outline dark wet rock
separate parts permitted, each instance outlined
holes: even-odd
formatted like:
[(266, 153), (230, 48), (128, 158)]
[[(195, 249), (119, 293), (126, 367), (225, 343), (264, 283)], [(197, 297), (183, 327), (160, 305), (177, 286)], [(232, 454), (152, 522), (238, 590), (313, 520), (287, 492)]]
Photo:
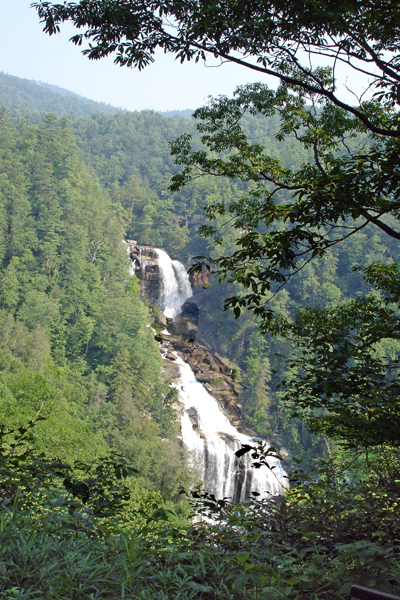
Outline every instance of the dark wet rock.
[(195, 375), (200, 374), (201, 374), (201, 370), (199, 366), (195, 364), (190, 364), (188, 357), (186, 361), (186, 363), (187, 361), (190, 365), (192, 369), (195, 374)]
[(186, 411), (188, 415), (193, 426), (194, 431), (195, 431), (199, 434), (201, 438), (206, 439), (205, 435), (200, 428), (199, 423), (199, 416), (197, 411), (195, 407), (191, 407)]
[(194, 427), (199, 428), (199, 418), (197, 409), (195, 407), (191, 407), (186, 411)]
[(186, 317), (191, 319), (192, 320), (197, 320), (200, 310), (198, 306), (193, 300), (189, 298), (184, 303), (181, 308), (182, 312), (182, 314)]
[(206, 387), (209, 392), (215, 392), (224, 391), (230, 388), (229, 384), (223, 380), (219, 383), (205, 383)]
[(171, 362), (170, 360), (163, 359), (163, 365), (167, 372), (168, 376), (171, 380), (178, 380), (180, 377), (180, 370), (179, 366), (175, 362)]
[(177, 337), (167, 334), (161, 333), (163, 334), (160, 334), (162, 338), (164, 343), (173, 345), (173, 346), (177, 343), (181, 342), (182, 341), (181, 338)]
[(237, 440), (233, 436), (228, 434), (224, 432), (217, 432), (218, 436), (225, 440), (229, 440), (230, 442), (234, 442)]
[(132, 240), (128, 240), (130, 257), (134, 268), (136, 277), (139, 278), (141, 295), (142, 300), (148, 301), (151, 304), (156, 304), (158, 299), (159, 292), (160, 278), (157, 254), (153, 248), (149, 246), (138, 245)]
[(181, 341), (175, 342), (173, 343), (174, 349), (180, 351), (184, 351), (186, 348), (186, 344), (184, 341), (180, 340)]
[(190, 320), (183, 316), (178, 315), (172, 323), (168, 324), (168, 328), (170, 332), (174, 335), (182, 336), (186, 337), (190, 336), (194, 340), (196, 339), (197, 329), (195, 324)]
[(219, 367), (216, 360), (214, 358), (211, 354), (207, 354), (204, 359), (204, 362), (209, 365), (213, 367), (215, 369), (219, 371)]

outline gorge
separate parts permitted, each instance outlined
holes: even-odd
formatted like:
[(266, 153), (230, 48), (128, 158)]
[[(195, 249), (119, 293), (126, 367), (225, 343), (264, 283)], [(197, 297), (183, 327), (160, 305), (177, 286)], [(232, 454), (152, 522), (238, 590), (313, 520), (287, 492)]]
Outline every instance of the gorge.
[(181, 408), (181, 441), (189, 452), (203, 482), (205, 491), (219, 498), (228, 498), (235, 503), (248, 501), (254, 492), (259, 499), (282, 492), (285, 472), (277, 459), (270, 458), (270, 470), (264, 467), (257, 469), (253, 468), (250, 453), (238, 458), (234, 454), (242, 445), (255, 443), (254, 434), (243, 420), (241, 407), (238, 401), (238, 389), (232, 376), (234, 365), (216, 353), (210, 352), (198, 339), (197, 321), (199, 309), (192, 299), (192, 289), (185, 267), (178, 261), (172, 260), (164, 250), (139, 245), (128, 240), (128, 252), (132, 262), (131, 275), (135, 274), (139, 279), (143, 296), (150, 302), (159, 306), (164, 313), (155, 318), (158, 324), (166, 326), (165, 330), (156, 336), (172, 380), (172, 385), (176, 387)]

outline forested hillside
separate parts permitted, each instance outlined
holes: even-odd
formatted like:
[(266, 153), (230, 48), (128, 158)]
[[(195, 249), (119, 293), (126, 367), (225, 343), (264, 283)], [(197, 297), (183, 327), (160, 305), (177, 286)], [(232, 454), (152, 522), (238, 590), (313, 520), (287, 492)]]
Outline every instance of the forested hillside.
[[(90, 116), (100, 111), (106, 113), (115, 114), (121, 110), (104, 103), (99, 103), (79, 96), (73, 93), (51, 85), (41, 84), (29, 80), (23, 79), (1, 72), (0, 75), (0, 105), (8, 108), (14, 112), (23, 115), (26, 113), (52, 112), (58, 115)], [(30, 113), (30, 118), (35, 118)]]
[[(81, 161), (91, 185), (98, 185), (120, 225), (120, 239), (126, 236), (141, 243), (162, 247), (169, 253), (189, 266), (193, 255), (208, 254), (214, 258), (233, 249), (238, 233), (228, 227), (220, 217), (215, 221), (223, 234), (220, 246), (199, 235), (198, 227), (205, 223), (204, 207), (218, 203), (225, 204), (240, 199), (248, 184), (225, 179), (202, 177), (174, 193), (169, 190), (170, 177), (179, 170), (171, 158), (169, 143), (184, 133), (190, 133), (199, 149), (198, 137), (193, 122), (178, 115), (173, 118), (167, 118), (152, 111), (110, 114), (98, 111), (103, 105), (92, 103), (93, 114), (86, 116), (87, 101), (74, 97), (74, 105), (65, 125), (74, 139), (76, 157)], [(218, 352), (226, 355), (241, 367), (242, 385), (241, 399), (247, 419), (255, 431), (285, 447), (309, 468), (317, 457), (325, 456), (331, 442), (311, 435), (300, 421), (289, 419), (280, 399), (279, 383), (287, 374), (286, 357), (291, 354), (288, 342), (260, 333), (257, 318), (249, 312), (236, 320), (230, 312), (222, 312), (224, 298), (241, 290), (233, 284), (219, 284), (216, 278), (208, 277), (202, 300), (207, 327), (208, 340)], [(367, 227), (334, 250), (327, 252), (321, 261), (307, 265), (299, 274), (273, 301), (273, 306), (285, 315), (294, 315), (300, 307), (335, 307), (339, 302), (359, 297), (368, 287), (361, 275), (352, 270), (354, 265), (367, 265), (377, 260), (388, 263), (399, 259), (395, 240), (383, 240), (384, 234)], [(7, 101), (15, 122), (22, 116), (40, 130), (42, 117), (36, 111), (51, 98), (52, 111), (62, 114), (69, 99), (30, 82), (2, 75), (0, 92)], [(295, 169), (311, 157), (295, 139), (280, 142), (275, 138), (279, 128), (279, 118), (244, 115), (242, 127), (253, 143), (262, 144), (288, 168)], [(101, 235), (93, 235), (87, 244), (92, 244), (97, 264), (103, 258), (105, 247)], [(25, 102), (21, 105), (20, 96), (21, 85), (25, 93)], [(121, 274), (114, 272), (115, 280), (120, 280)], [(86, 356), (91, 357), (89, 344)]]
[(171, 391), (162, 375), (159, 351), (148, 325), (150, 319), (147, 308), (139, 300), (136, 280), (128, 281), (128, 263), (124, 239), (126, 220), (123, 207), (112, 202), (92, 171), (81, 162), (69, 122), (52, 114), (46, 115), (41, 126), (14, 125), (7, 109), (1, 109), (1, 237), (0, 320), (2, 421), (10, 428), (32, 418), (44, 402), (42, 414), (48, 420), (35, 430), (35, 444), (49, 456), (57, 456), (62, 460), (97, 460), (112, 448), (122, 453), (133, 467), (140, 469), (141, 482), (150, 489), (161, 490), (169, 498), (175, 497), (182, 468), (182, 457), (174, 436), (173, 416), (170, 409)]
[[(58, 96), (39, 86), (4, 76), (0, 80), (0, 187), (0, 466), (2, 470), (2, 567), (0, 571), (0, 596), (6, 598), (149, 598), (250, 599), (286, 597), (295, 600), (312, 597), (343, 599), (354, 580), (390, 591), (399, 591), (398, 555), (391, 539), (398, 534), (398, 503), (395, 483), (396, 455), (383, 455), (369, 465), (360, 454), (339, 454), (319, 473), (317, 484), (291, 462), (293, 491), (272, 501), (237, 507), (195, 491), (189, 502), (179, 493), (198, 483), (177, 441), (173, 396), (151, 328), (152, 314), (140, 300), (137, 279), (129, 277), (125, 237), (162, 248), (189, 266), (194, 255), (205, 254), (213, 258), (230, 252), (243, 232), (215, 214), (216, 233), (202, 238), (198, 228), (206, 222), (204, 208), (237, 202), (249, 188), (243, 181), (206, 176), (196, 179), (176, 193), (169, 190), (171, 176), (180, 170), (171, 159), (169, 143), (183, 133), (191, 132), (195, 148), (201, 148), (193, 122), (178, 115), (172, 118), (151, 112), (109, 114), (77, 98)], [(335, 443), (323, 435), (311, 435), (302, 418), (291, 419), (279, 384), (290, 372), (292, 346), (288, 340), (261, 333), (258, 318), (248, 311), (235, 320), (232, 312), (222, 312), (224, 298), (243, 291), (238, 284), (222, 282), (209, 272), (196, 279), (204, 333), (213, 349), (234, 361), (241, 369), (241, 401), (246, 418), (254, 430), (301, 460), (307, 472), (334, 451)], [(400, 259), (397, 246), (367, 228), (307, 266), (271, 302), (279, 314), (292, 317), (300, 307), (335, 307), (339, 301), (357, 298), (373, 287), (351, 268), (377, 261), (387, 264)], [(265, 145), (288, 168), (297, 168), (311, 156), (294, 138), (284, 143), (276, 138), (280, 120), (244, 116), (243, 127), (254, 143)], [(190, 510), (213, 517), (213, 528), (192, 525)], [(383, 355), (399, 351), (395, 342), (377, 349)]]

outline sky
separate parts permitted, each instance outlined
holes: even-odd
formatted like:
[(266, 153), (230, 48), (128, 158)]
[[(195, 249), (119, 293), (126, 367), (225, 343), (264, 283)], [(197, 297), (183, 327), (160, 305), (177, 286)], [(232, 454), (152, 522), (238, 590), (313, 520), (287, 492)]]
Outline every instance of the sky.
[(208, 96), (231, 95), (237, 85), (258, 81), (260, 77), (239, 66), (226, 64), (219, 67), (205, 67), (203, 63), (191, 63), (182, 65), (171, 56), (161, 53), (157, 55), (155, 63), (142, 71), (114, 65), (112, 58), (92, 61), (82, 56), (81, 51), (67, 40), (75, 33), (71, 25), (64, 25), (59, 35), (51, 37), (44, 33), (35, 10), (30, 8), (31, 0), (0, 0), (0, 71), (22, 78), (53, 84), (94, 100), (103, 102), (131, 110), (153, 109), (158, 111), (192, 109), (204, 105)]
[(113, 65), (113, 58), (91, 61), (82, 55), (80, 50), (67, 40), (75, 33), (71, 25), (65, 23), (59, 35), (51, 37), (44, 33), (35, 10), (29, 7), (32, 0), (0, 0), (0, 71), (22, 78), (53, 84), (94, 100), (130, 110), (154, 109), (158, 111), (194, 109), (205, 104), (208, 96), (231, 95), (237, 86), (261, 80), (272, 87), (277, 87), (275, 78), (261, 76), (237, 65), (227, 64), (217, 67), (206, 67), (202, 62), (179, 64), (171, 55), (157, 54), (155, 63), (141, 71)]

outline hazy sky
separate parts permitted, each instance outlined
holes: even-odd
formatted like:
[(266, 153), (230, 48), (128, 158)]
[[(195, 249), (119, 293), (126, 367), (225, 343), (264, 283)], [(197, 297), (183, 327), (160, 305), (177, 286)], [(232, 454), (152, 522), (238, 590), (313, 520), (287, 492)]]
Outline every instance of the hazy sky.
[(80, 49), (67, 41), (75, 31), (68, 25), (63, 27), (60, 35), (50, 37), (43, 32), (36, 13), (30, 6), (31, 0), (0, 0), (0, 71), (22, 78), (31, 79), (57, 85), (89, 98), (132, 110), (150, 109), (159, 110), (167, 110), (193, 108), (203, 105), (208, 95), (216, 96), (222, 94), (231, 95), (237, 85), (261, 80), (275, 88), (277, 82), (272, 78), (265, 78), (244, 68), (235, 65), (225, 64), (217, 68), (206, 68), (203, 63), (191, 63), (182, 65), (174, 60), (172, 56), (160, 53), (156, 58), (156, 62), (142, 71), (114, 65), (112, 59), (104, 59), (100, 61), (90, 61), (81, 55)]
[(104, 59), (100, 61), (90, 61), (81, 55), (80, 50), (67, 40), (73, 33), (72, 27), (64, 26), (60, 35), (50, 37), (43, 32), (36, 13), (30, 6), (31, 0), (0, 0), (0, 71), (19, 77), (54, 84), (89, 98), (132, 110), (150, 109), (163, 110), (194, 108), (203, 105), (207, 95), (231, 94), (237, 85), (244, 84), (250, 81), (258, 81), (260, 77), (251, 73), (246, 69), (227, 64), (217, 68), (208, 68), (201, 64), (182, 64), (174, 61), (173, 57), (162, 54), (158, 55), (155, 63), (142, 71), (114, 65), (112, 59)]

